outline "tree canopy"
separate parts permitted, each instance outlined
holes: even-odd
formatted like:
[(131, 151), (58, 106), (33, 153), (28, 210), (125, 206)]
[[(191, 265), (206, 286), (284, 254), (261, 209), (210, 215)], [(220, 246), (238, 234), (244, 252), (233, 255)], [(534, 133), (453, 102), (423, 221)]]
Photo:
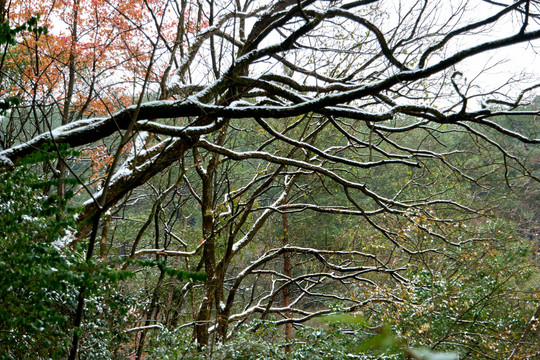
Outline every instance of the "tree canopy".
[[(538, 247), (539, 196), (538, 72), (531, 62), (540, 38), (540, 4), (536, 1), (315, 1), (311, 0), (233, 1), (144, 0), (139, 2), (80, 0), (72, 1), (13, 1), (2, 6), (0, 93), (4, 114), (0, 122), (0, 164), (5, 177), (6, 204), (16, 200), (28, 205), (9, 223), (12, 227), (29, 217), (44, 218), (45, 228), (61, 225), (44, 238), (29, 227), (19, 238), (1, 228), (3, 257), (15, 246), (21, 249), (8, 265), (13, 270), (36, 243), (52, 244), (33, 264), (62, 270), (66, 295), (42, 305), (61, 314), (59, 322), (70, 324), (55, 354), (77, 358), (133, 356), (137, 359), (214, 355), (241, 358), (234, 340), (256, 334), (276, 345), (266, 348), (255, 341), (250, 351), (276, 358), (313, 351), (316, 358), (331, 348), (366, 359), (385, 343), (389, 356), (424, 359), (442, 352), (480, 358), (520, 358), (540, 351), (534, 340), (539, 309), (538, 266), (534, 261)], [(322, 327), (329, 338), (309, 351), (294, 336), (316, 342), (310, 329)], [(24, 183), (40, 182), (35, 199), (23, 188), (12, 194), (19, 178)], [(33, 214), (36, 199), (47, 200), (56, 211)], [(44, 296), (21, 281), (18, 295)], [(17, 357), (17, 340), (4, 348), (9, 359)], [(6, 327), (0, 316), (1, 333), (24, 332), (21, 327)], [(42, 291), (58, 292), (51, 277)], [(272, 341), (283, 327), (285, 343)], [(106, 318), (114, 309), (118, 321)]]

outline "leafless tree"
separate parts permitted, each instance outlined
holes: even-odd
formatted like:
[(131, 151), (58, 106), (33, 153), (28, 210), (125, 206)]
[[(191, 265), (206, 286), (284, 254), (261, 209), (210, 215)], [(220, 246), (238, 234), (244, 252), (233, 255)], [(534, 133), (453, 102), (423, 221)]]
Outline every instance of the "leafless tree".
[[(533, 99), (539, 83), (535, 72), (510, 58), (515, 48), (536, 48), (540, 34), (537, 1), (521, 0), (510, 2), (420, 1), (243, 1), (227, 2), (212, 0), (197, 8), (199, 30), (187, 32), (183, 18), (188, 2), (171, 2), (179, 17), (175, 43), (154, 46), (140, 101), (109, 115), (71, 121), (0, 152), (3, 168), (16, 168), (23, 158), (50, 143), (78, 147), (106, 140), (116, 155), (99, 190), (89, 194), (78, 219), (78, 239), (89, 238), (88, 253), (91, 257), (102, 228), (101, 259), (107, 259), (108, 230), (114, 220), (129, 221), (119, 214), (138, 200), (148, 206), (149, 215), (134, 241), (129, 242), (128, 258), (183, 259), (174, 265), (207, 275), (202, 287), (188, 280), (182, 288), (174, 278), (165, 310), (157, 305), (157, 290), (145, 315), (146, 323), (136, 331), (156, 329), (155, 322), (170, 326), (192, 326), (198, 345), (229, 339), (240, 326), (257, 317), (281, 324), (300, 325), (317, 316), (333, 312), (332, 303), (348, 313), (365, 309), (377, 302), (401, 302), (398, 289), (407, 282), (404, 263), (391, 261), (393, 253), (415, 256), (442, 253), (447, 249), (482, 239), (471, 233), (459, 238), (451, 236), (458, 221), (483, 215), (472, 195), (453, 196), (451, 180), (438, 178), (441, 167), (478, 189), (484, 189), (483, 179), (493, 168), (480, 169), (466, 165), (467, 150), (458, 143), (441, 143), (439, 134), (466, 134), (476, 147), (489, 150), (509, 186), (515, 186), (512, 176), (526, 179), (535, 187), (538, 180), (527, 162), (497, 139), (514, 140), (531, 147), (538, 146), (536, 125), (517, 130), (501, 119), (510, 116), (536, 120), (539, 111), (519, 108)], [(314, 245), (318, 234), (306, 233), (303, 245), (281, 241), (270, 223), (283, 220), (282, 229), (295, 228), (294, 217), (310, 213), (353, 219), (389, 244), (385, 253), (369, 248), (370, 239), (363, 239), (353, 248), (344, 248), (330, 243)], [(377, 182), (382, 177), (394, 177), (395, 186), (391, 194)], [(165, 72), (155, 81), (151, 65), (163, 61)], [(172, 319), (173, 310), (192, 318), (180, 325)], [(155, 225), (153, 245), (139, 241)], [(431, 184), (449, 180), (448, 188), (430, 192)], [(78, 174), (68, 158), (59, 169)], [(414, 229), (432, 241), (422, 241), (406, 229)], [(190, 230), (188, 222), (200, 218), (199, 230)], [(136, 141), (128, 154), (120, 150), (131, 140)], [(156, 289), (165, 287), (162, 270)], [(155, 33), (154, 45), (166, 40)], [(506, 70), (497, 77), (490, 75), (496, 69)], [(179, 295), (173, 296), (173, 287), (180, 286)], [(144, 334), (137, 355), (141, 356)]]

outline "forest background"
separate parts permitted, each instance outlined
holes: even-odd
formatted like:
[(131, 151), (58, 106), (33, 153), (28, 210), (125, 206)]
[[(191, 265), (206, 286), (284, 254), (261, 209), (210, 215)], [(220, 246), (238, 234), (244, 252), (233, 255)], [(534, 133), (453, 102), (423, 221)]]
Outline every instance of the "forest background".
[(252, 359), (265, 358), (282, 359), (526, 359), (540, 356), (539, 237), (538, 75), (533, 60), (516, 54), (534, 54), (540, 37), (540, 2), (530, 1), (290, 1), (87, 0), (25, 1), (1, 1), (0, 122), (0, 353), (1, 359)]

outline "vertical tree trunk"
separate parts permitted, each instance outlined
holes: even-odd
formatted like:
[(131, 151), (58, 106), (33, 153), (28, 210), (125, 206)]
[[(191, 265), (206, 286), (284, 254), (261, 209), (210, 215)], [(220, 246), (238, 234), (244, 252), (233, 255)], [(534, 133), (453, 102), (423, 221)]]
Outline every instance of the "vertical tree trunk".
[(137, 348), (135, 360), (139, 360), (142, 359), (142, 354), (144, 349), (145, 341), (146, 336), (148, 329), (147, 327), (156, 322), (158, 313), (158, 306), (159, 290), (162, 285), (165, 274), (165, 272), (161, 269), (159, 278), (153, 294), (150, 307), (147, 313), (146, 318), (144, 325), (145, 328), (142, 330)]
[[(200, 155), (196, 149), (192, 150), (195, 158), (198, 163), (197, 170), (202, 181), (202, 195), (201, 200), (202, 222), (203, 241), (205, 241), (203, 252), (203, 258), (206, 276), (205, 287), (205, 293), (196, 318), (195, 333), (195, 338), (199, 346), (207, 345), (209, 341), (209, 331), (211, 313), (213, 305), (215, 303), (218, 319), (221, 311), (220, 303), (223, 298), (223, 293), (224, 273), (226, 266), (220, 269), (219, 274), (216, 270), (215, 240), (214, 227), (214, 181), (216, 169), (220, 156), (215, 153), (210, 159), (206, 169), (202, 168)], [(219, 145), (223, 144), (226, 138), (226, 126), (220, 132), (216, 142)]]
[[(78, 26), (79, 0), (74, 1), (73, 27), (70, 51), (68, 62), (69, 70), (69, 74), (66, 94), (62, 116), (62, 125), (68, 124), (70, 120), (69, 117), (70, 109), (74, 91), (75, 77), (76, 76), (75, 69), (75, 65), (76, 55), (75, 50), (78, 34)], [(64, 180), (66, 169), (66, 165), (63, 159), (59, 159), (56, 168), (56, 176), (59, 180), (57, 190), (57, 194), (60, 204), (64, 200), (65, 194), (65, 184)]]
[[(146, 335), (149, 327), (153, 323), (157, 323), (159, 308), (158, 304), (159, 296), (159, 292), (163, 282), (165, 276), (165, 272), (160, 264), (159, 266), (160, 274), (156, 285), (154, 289), (150, 306), (146, 314), (146, 320), (144, 326), (144, 328), (141, 333), (136, 353), (135, 360), (140, 360), (144, 349)], [(159, 248), (160, 233), (159, 224), (159, 216), (161, 204), (159, 200), (157, 202), (157, 209), (154, 215), (155, 236), (155, 247)], [(155, 261), (159, 264), (160, 256), (156, 255)]]
[[(290, 343), (293, 337), (292, 334), (292, 323), (285, 323), (285, 341), (286, 339), (285, 353), (291, 353), (291, 347)], [(289, 240), (288, 236), (289, 232), (289, 227), (288, 223), (287, 214), (283, 212), (282, 216), (283, 234), (283, 245), (285, 246), (289, 244)], [(283, 273), (286, 277), (290, 277), (290, 253), (286, 251), (283, 255), (284, 259), (283, 269)], [(290, 292), (289, 285), (285, 285), (283, 292), (283, 299), (284, 307), (288, 307), (290, 304)], [(291, 316), (290, 311), (286, 311), (285, 315), (288, 319)]]
[(106, 260), (108, 253), (107, 240), (108, 234), (110, 227), (110, 223), (112, 218), (112, 214), (108, 214), (104, 216), (100, 241), (100, 261), (103, 262)]
[[(71, 360), (76, 360), (78, 353), (82, 331), (82, 321), (84, 313), (84, 309), (86, 290), (86, 286), (83, 284), (79, 290), (78, 303), (74, 319), (73, 328), (74, 326), (72, 345), (68, 359)], [(92, 219), (92, 229), (89, 240), (88, 249), (86, 256), (86, 262), (88, 263), (92, 257), (95, 245), (99, 225), (101, 216), (102, 215), (101, 210), (98, 210)]]
[[(165, 325), (170, 327), (171, 323), (171, 313), (173, 312), (172, 307), (173, 300), (174, 296), (174, 291), (178, 283), (177, 276), (173, 276), (170, 283), (168, 297), (165, 312)], [(184, 218), (182, 234), (186, 234), (187, 222), (187, 218)], [(190, 271), (189, 262), (187, 256), (185, 259), (186, 271)], [(177, 256), (176, 260), (176, 268), (179, 268), (181, 258)], [(187, 247), (183, 246), (183, 250), (186, 251), (188, 250)]]
[(212, 173), (201, 173), (202, 183), (203, 181), (202, 202), (201, 210), (203, 214), (202, 219), (203, 241), (205, 241), (203, 252), (203, 259), (207, 278), (205, 282), (205, 293), (203, 298), (197, 315), (195, 329), (195, 338), (199, 346), (207, 345), (209, 340), (208, 331), (212, 305), (216, 296), (215, 255), (215, 248), (213, 232), (213, 217), (212, 206), (213, 194)]

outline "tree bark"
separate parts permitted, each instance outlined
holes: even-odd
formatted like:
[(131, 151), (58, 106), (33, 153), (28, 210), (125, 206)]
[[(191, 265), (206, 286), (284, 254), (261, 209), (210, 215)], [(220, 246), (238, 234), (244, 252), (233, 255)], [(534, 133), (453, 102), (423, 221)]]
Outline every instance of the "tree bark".
[(203, 240), (200, 240), (205, 242), (203, 252), (203, 258), (206, 276), (205, 287), (205, 294), (203, 298), (197, 315), (195, 329), (195, 338), (199, 346), (207, 345), (209, 341), (209, 336), (208, 332), (211, 313), (212, 305), (216, 296), (215, 247), (213, 230), (214, 222), (212, 207), (213, 197), (213, 181), (211, 173), (200, 172), (203, 187), (201, 200)]
[[(285, 324), (285, 339), (286, 343), (285, 348), (285, 353), (291, 353), (291, 342), (293, 338), (292, 331), (292, 323), (289, 322)], [(283, 246), (287, 246), (289, 243), (289, 226), (287, 217), (287, 213), (282, 213), (283, 237)], [(283, 273), (288, 279), (290, 276), (290, 252), (284, 252), (283, 257), (284, 261), (283, 266)], [(289, 285), (286, 285), (283, 290), (283, 297), (284, 307), (287, 308), (290, 304), (290, 292)], [(288, 319), (292, 316), (289, 310), (285, 311), (285, 315)]]

